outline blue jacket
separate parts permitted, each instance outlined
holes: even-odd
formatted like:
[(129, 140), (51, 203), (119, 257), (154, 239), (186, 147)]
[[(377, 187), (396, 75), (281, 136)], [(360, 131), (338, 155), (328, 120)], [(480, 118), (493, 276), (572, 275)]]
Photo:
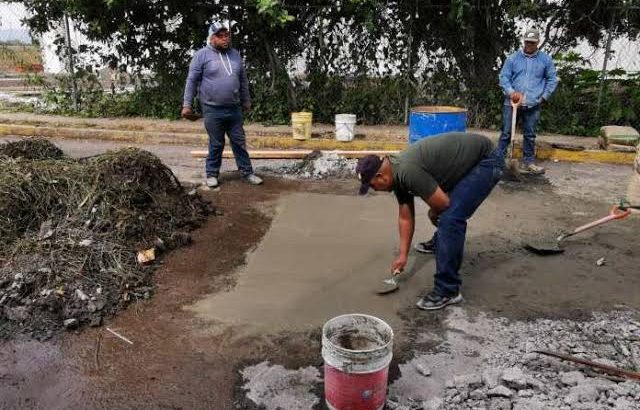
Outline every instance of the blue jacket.
[(505, 105), (509, 105), (510, 101), (509, 96), (515, 91), (522, 92), (525, 96), (524, 106), (530, 107), (534, 107), (540, 104), (542, 99), (548, 100), (556, 88), (558, 81), (555, 66), (551, 57), (546, 53), (538, 50), (535, 54), (528, 56), (522, 50), (520, 50), (509, 56), (502, 69), (499, 77), (501, 86), (505, 94)]
[(250, 97), (247, 78), (242, 59), (238, 51), (232, 48), (225, 52), (221, 52), (208, 45), (197, 51), (193, 57), (190, 65), (183, 98), (183, 106), (191, 107), (193, 98), (197, 89), (200, 105), (221, 106), (237, 106), (250, 104)]

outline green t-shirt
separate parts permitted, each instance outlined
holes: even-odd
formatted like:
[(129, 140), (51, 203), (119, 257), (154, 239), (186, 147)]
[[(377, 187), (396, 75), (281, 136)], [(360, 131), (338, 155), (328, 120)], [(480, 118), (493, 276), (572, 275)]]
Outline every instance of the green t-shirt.
[(432, 195), (439, 185), (446, 192), (450, 191), (480, 160), (488, 156), (494, 149), (493, 144), (490, 139), (482, 135), (458, 132), (451, 132), (439, 136), (422, 139), (400, 153), (389, 157), (392, 166), (393, 176), (393, 190), (400, 204), (410, 203), (414, 196), (426, 199)]

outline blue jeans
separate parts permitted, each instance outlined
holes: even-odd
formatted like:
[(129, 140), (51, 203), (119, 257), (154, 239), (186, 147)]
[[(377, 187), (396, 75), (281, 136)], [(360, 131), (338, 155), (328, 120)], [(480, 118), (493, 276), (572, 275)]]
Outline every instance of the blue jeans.
[(225, 134), (228, 135), (237, 166), (243, 176), (251, 175), (253, 172), (251, 161), (246, 148), (246, 140), (243, 125), (243, 116), (240, 106), (235, 106), (217, 107), (213, 106), (203, 105), (203, 110), (204, 124), (209, 137), (208, 155), (205, 163), (206, 177), (218, 177), (222, 162), (222, 156), (225, 143)]
[[(534, 162), (535, 158), (535, 142), (536, 136), (535, 132), (540, 116), (540, 105), (533, 107), (518, 107), (518, 117), (522, 118), (523, 136), (523, 163), (527, 165)], [(502, 114), (502, 129), (498, 145), (498, 149), (504, 158), (507, 153), (507, 149), (511, 140), (512, 105), (503, 105)]]
[(449, 193), (450, 206), (440, 215), (436, 232), (433, 237), (435, 246), (436, 264), (436, 269), (434, 291), (442, 296), (453, 296), (459, 293), (461, 282), (459, 270), (463, 260), (464, 245), (466, 235), (467, 221), (488, 196), (501, 177), (504, 169), (504, 159), (500, 152), (497, 148), (488, 156), (483, 159), (470, 171), (463, 177)]

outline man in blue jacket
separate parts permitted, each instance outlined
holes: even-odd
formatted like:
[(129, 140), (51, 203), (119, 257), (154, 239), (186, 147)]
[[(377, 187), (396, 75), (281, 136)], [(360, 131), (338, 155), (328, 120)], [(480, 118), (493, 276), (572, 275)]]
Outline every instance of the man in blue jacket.
[(193, 114), (192, 102), (197, 89), (199, 99), (203, 114), (205, 127), (209, 136), (209, 150), (205, 165), (207, 186), (215, 188), (219, 185), (219, 176), (226, 133), (230, 140), (236, 163), (242, 175), (248, 183), (255, 185), (262, 184), (263, 180), (254, 174), (250, 158), (246, 148), (246, 141), (243, 126), (243, 110), (250, 111), (251, 103), (247, 78), (242, 59), (238, 51), (230, 47), (230, 34), (227, 26), (219, 22), (214, 22), (209, 28), (209, 35), (206, 46), (195, 53), (190, 65), (183, 98), (182, 117), (188, 117)]
[(498, 150), (505, 156), (511, 139), (511, 131), (512, 111), (511, 102), (519, 104), (518, 115), (522, 120), (524, 141), (523, 142), (523, 160), (520, 171), (524, 173), (542, 174), (546, 170), (534, 163), (535, 157), (535, 149), (536, 127), (540, 117), (541, 105), (550, 98), (558, 83), (555, 66), (551, 57), (538, 49), (540, 34), (537, 29), (529, 29), (525, 32), (524, 41), (524, 48), (509, 56), (502, 69), (499, 78), (505, 97), (502, 113), (502, 130), (498, 146)]

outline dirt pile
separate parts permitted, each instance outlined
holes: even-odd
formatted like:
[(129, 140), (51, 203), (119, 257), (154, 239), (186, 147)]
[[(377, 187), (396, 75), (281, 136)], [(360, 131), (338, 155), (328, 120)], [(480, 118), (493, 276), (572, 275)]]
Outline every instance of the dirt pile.
[(199, 225), (212, 208), (193, 191), (187, 194), (173, 174), (157, 157), (145, 151), (129, 148), (78, 161), (66, 158), (46, 141), (31, 140), (5, 144), (0, 149), (5, 155), (0, 158), (0, 287), (0, 338), (10, 336), (18, 331), (29, 333), (38, 338), (46, 338), (62, 327), (72, 328), (88, 324), (99, 325), (104, 317), (112, 314), (132, 300), (149, 297), (152, 290), (151, 277), (153, 262), (142, 264), (137, 260), (139, 251), (153, 248), (156, 254), (187, 243), (190, 239), (188, 232)]
[(62, 150), (47, 140), (43, 139), (26, 139), (0, 145), (0, 157), (18, 158), (27, 159), (59, 159), (65, 156)]

